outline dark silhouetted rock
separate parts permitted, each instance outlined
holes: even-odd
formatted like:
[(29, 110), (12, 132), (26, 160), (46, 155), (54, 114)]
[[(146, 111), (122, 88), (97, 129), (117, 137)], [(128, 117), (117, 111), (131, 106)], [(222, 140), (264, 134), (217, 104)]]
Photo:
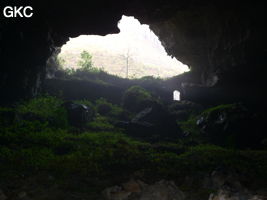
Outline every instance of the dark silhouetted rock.
[(147, 90), (140, 86), (136, 85), (134, 85), (127, 89), (123, 95), (123, 99), (122, 101), (123, 107), (129, 111), (136, 113), (137, 113), (148, 107), (150, 107), (154, 104), (156, 103), (156, 98), (152, 96), (152, 94)]
[(127, 131), (130, 135), (143, 138), (152, 139), (152, 140), (161, 138), (178, 137), (180, 133), (180, 129), (176, 123), (175, 118), (171, 115), (159, 104), (154, 104), (153, 106), (145, 109), (136, 115), (131, 121), (128, 126)]
[(94, 113), (93, 109), (89, 108), (89, 107), (82, 104), (75, 103), (70, 101), (66, 102), (62, 105), (67, 109), (69, 124), (76, 127), (82, 127), (94, 117)]
[[(121, 97), (123, 93), (124, 89), (117, 86), (106, 84), (102, 84), (96, 81), (80, 80), (76, 80), (66, 79), (68, 80), (60, 79), (48, 79), (45, 81), (44, 88), (45, 92), (46, 92), (54, 96), (58, 94), (58, 93), (62, 93), (62, 95), (66, 100), (81, 99), (90, 99), (90, 101), (94, 101), (100, 98), (104, 98), (110, 102), (116, 104), (120, 104), (121, 100)], [(119, 85), (120, 83), (121, 82), (116, 83)]]
[(171, 104), (168, 108), (169, 112), (178, 120), (180, 121), (184, 121), (189, 118), (191, 114), (199, 113), (199, 112), (203, 110), (202, 106), (193, 102), (182, 100), (184, 101), (178, 101), (174, 103)]
[(57, 78), (65, 78), (67, 76), (66, 72), (65, 72), (61, 70), (57, 70), (54, 75), (56, 79)]
[(229, 104), (225, 105), (221, 105), (207, 110), (202, 113), (199, 117), (196, 123), (201, 129), (202, 134), (206, 137), (208, 141), (214, 144), (223, 146), (243, 148), (249, 147), (252, 148), (262, 148), (262, 141), (266, 136), (262, 130), (264, 129), (265, 117), (260, 115), (256, 115), (250, 112), (247, 108), (240, 104)]

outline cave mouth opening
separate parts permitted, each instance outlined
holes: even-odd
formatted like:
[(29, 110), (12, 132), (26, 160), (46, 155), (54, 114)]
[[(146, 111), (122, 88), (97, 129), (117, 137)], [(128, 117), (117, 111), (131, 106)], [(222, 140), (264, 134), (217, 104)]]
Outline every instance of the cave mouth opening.
[(175, 58), (168, 55), (157, 36), (150, 30), (149, 25), (141, 24), (136, 18), (123, 15), (121, 19), (118, 23), (118, 28), (120, 29), (120, 33), (116, 34), (110, 34), (105, 36), (93, 35), (82, 35), (75, 38), (71, 38), (66, 44), (61, 47), (61, 52), (56, 56), (59, 63), (64, 70), (76, 70), (81, 68), (81, 63), (83, 62), (82, 53), (87, 52), (91, 57), (91, 63), (94, 69), (102, 70), (110, 74), (125, 78), (139, 78), (147, 76), (151, 76), (159, 78), (169, 78), (183, 73), (189, 70), (188, 66), (183, 64)]

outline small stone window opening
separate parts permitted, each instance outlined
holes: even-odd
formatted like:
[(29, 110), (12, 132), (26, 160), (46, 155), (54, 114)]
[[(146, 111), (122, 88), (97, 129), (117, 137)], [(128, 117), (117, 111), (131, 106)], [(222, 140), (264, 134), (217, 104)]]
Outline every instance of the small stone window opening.
[(180, 92), (177, 90), (176, 89), (173, 93), (173, 100), (176, 101), (180, 101)]

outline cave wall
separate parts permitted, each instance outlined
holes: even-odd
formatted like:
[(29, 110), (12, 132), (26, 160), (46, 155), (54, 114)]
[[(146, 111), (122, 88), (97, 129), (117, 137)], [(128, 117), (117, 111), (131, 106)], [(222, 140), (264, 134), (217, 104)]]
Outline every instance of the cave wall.
[[(264, 11), (266, 7), (258, 2), (245, 3), (241, 1), (183, 0), (163, 0), (155, 2), (141, 0), (95, 1), (50, 1), (36, 2), (30, 0), (19, 3), (25, 5), (31, 5), (34, 9), (34, 14), (32, 18), (0, 18), (0, 57), (1, 61), (0, 80), (1, 103), (12, 102), (21, 98), (34, 96), (41, 90), (46, 71), (46, 61), (58, 48), (68, 41), (68, 37), (74, 37), (84, 34), (95, 34), (102, 35), (118, 32), (117, 23), (123, 14), (134, 16), (144, 23), (149, 24), (152, 30), (157, 34), (168, 53), (191, 67), (193, 77), (176, 81), (177, 88), (181, 88), (183, 98), (198, 101), (198, 91), (201, 86), (201, 101), (205, 101), (215, 96), (219, 99), (226, 99), (234, 101), (241, 99), (248, 99), (247, 95), (248, 91), (252, 94), (251, 102), (265, 96), (266, 50), (266, 15)], [(14, 3), (2, 1), (0, 6), (1, 10), (8, 5), (18, 5), (18, 1)], [(182, 88), (181, 83), (190, 80), (189, 84)]]
[(265, 79), (266, 73), (266, 61), (265, 57), (266, 51), (266, 8), (264, 4), (257, 2), (225, 1), (187, 1), (187, 3), (174, 3), (169, 6), (163, 7), (167, 4), (162, 3), (162, 9), (158, 9), (156, 16), (165, 16), (164, 13), (170, 12), (166, 17), (160, 18), (154, 22), (148, 22), (151, 26), (151, 28), (159, 37), (169, 54), (173, 55), (181, 61), (191, 67), (191, 77), (185, 76), (181, 76), (176, 78), (177, 87), (181, 92), (182, 98), (203, 103), (214, 104), (241, 101), (254, 104), (258, 104), (260, 98), (266, 99), (265, 91), (266, 87)]
[(47, 26), (41, 26), (38, 24), (33, 25), (32, 23), (24, 23), (13, 21), (5, 24), (1, 24), (0, 41), (0, 58), (1, 62), (0, 79), (1, 98), (1, 102), (10, 102), (18, 99), (21, 97), (29, 97), (37, 94), (45, 74), (45, 68), (46, 60), (50, 55), (53, 50), (51, 47), (53, 42), (48, 30)]

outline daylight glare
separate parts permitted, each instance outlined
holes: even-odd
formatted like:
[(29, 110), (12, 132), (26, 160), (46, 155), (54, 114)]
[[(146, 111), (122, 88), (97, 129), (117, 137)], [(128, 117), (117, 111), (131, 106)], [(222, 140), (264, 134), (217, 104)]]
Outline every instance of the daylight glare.
[(78, 64), (80, 54), (83, 50), (88, 51), (92, 56), (93, 63), (94, 67), (100, 68), (111, 74), (117, 75), (122, 77), (135, 78), (139, 78), (145, 76), (151, 76), (163, 78), (171, 77), (180, 74), (189, 70), (187, 65), (183, 64), (176, 59), (168, 55), (158, 38), (150, 29), (148, 25), (141, 25), (139, 21), (133, 17), (122, 16), (122, 18), (118, 23), (118, 27), (120, 30), (120, 34), (110, 34), (105, 36), (89, 35), (82, 35), (76, 38), (70, 38), (69, 42), (61, 48), (61, 52), (58, 56), (65, 60), (64, 68), (72, 68), (76, 69), (79, 68)]

